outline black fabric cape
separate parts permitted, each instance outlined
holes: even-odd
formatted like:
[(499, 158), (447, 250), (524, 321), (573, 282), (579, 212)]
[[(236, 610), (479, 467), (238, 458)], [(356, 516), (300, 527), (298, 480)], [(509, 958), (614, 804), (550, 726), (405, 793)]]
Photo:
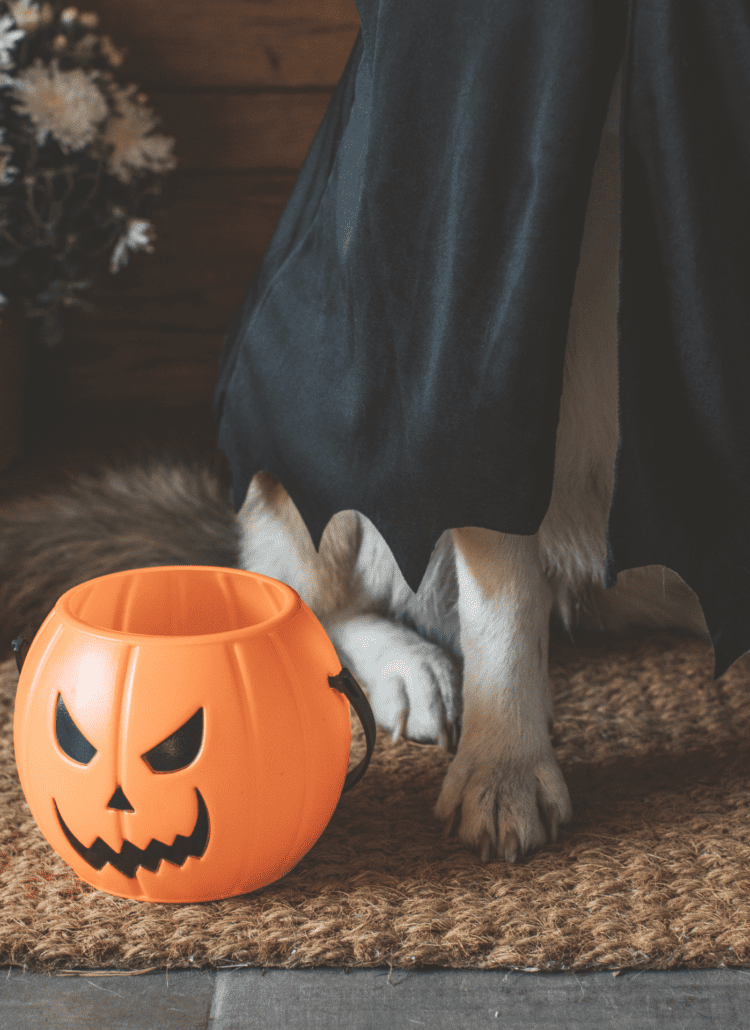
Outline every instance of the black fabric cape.
[(592, 172), (616, 70), (623, 59), (619, 348), (620, 438), (608, 531), (607, 586), (626, 568), (660, 563), (678, 572), (697, 593), (713, 640), (716, 677), (750, 646), (750, 8), (745, 0), (505, 0), (358, 0), (362, 30), (257, 275), (225, 342), (215, 400), (220, 446), (230, 461), (237, 509), (256, 470), (268, 470), (289, 490), (317, 545), (328, 520), (341, 509), (365, 513), (387, 541), (409, 585), (416, 591), (438, 537), (447, 528), (474, 525), (514, 534), (536, 533), (550, 502), (566, 333)]

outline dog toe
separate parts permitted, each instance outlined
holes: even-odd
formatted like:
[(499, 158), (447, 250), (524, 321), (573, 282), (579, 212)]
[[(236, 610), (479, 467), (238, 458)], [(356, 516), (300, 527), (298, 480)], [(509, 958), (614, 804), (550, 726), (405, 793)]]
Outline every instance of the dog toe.
[(498, 856), (511, 864), (557, 838), (560, 826), (570, 820), (572, 812), (568, 791), (553, 755), (514, 767), (508, 763), (488, 766), (477, 760), (468, 760), (459, 752), (448, 771), (434, 810), (434, 815), (444, 823), (444, 837), (456, 835), (462, 843), (476, 852), (483, 864)]
[(405, 738), (423, 743), (439, 743), (448, 750), (456, 750), (458, 735), (458, 708), (459, 674), (455, 661), (439, 646), (424, 640), (408, 628), (382, 620), (382, 626), (368, 625), (368, 644), (378, 632), (377, 646), (357, 648), (351, 647), (348, 656), (350, 667), (367, 692), (376, 722), (391, 734), (393, 740)]

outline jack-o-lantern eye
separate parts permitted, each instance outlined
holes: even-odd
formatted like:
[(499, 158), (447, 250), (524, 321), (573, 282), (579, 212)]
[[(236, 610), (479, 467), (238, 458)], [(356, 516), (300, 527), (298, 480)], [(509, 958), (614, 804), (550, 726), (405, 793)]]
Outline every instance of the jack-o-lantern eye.
[(196, 757), (200, 749), (203, 737), (203, 710), (201, 706), (192, 717), (173, 733), (153, 748), (141, 756), (153, 772), (167, 772), (176, 771), (189, 765)]
[(76, 725), (66, 707), (60, 693), (58, 693), (56, 706), (55, 731), (57, 741), (61, 749), (69, 758), (81, 764), (88, 764), (97, 752), (96, 748), (88, 741)]

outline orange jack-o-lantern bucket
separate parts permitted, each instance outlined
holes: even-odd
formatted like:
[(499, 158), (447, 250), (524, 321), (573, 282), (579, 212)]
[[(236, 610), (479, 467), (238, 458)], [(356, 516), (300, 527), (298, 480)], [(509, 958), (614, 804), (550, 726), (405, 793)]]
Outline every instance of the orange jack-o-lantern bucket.
[[(282, 877), (305, 855), (326, 828), (342, 792), (362, 777), (375, 740), (375, 723), (364, 693), (341, 663), (321, 624), (292, 588), (268, 577), (234, 569), (204, 566), (138, 568), (90, 580), (64, 593), (40, 628), (22, 664), (16, 702), (15, 751), (20, 780), (33, 816), (50, 844), (84, 881), (111, 894), (139, 900), (181, 902), (217, 899), (251, 891)], [(350, 700), (366, 728), (367, 753), (358, 767), (347, 774), (350, 751)]]

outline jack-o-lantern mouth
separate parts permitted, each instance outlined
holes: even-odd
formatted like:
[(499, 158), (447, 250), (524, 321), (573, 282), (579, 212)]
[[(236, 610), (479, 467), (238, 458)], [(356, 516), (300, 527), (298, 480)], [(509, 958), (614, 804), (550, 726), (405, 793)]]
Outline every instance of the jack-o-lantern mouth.
[(167, 845), (156, 839), (152, 839), (144, 850), (124, 840), (119, 854), (98, 836), (90, 848), (83, 845), (66, 825), (54, 800), (55, 808), (61, 828), (71, 846), (85, 861), (99, 872), (107, 862), (129, 878), (134, 878), (137, 870), (141, 866), (155, 873), (163, 859), (181, 868), (188, 856), (202, 857), (207, 845), (209, 833), (209, 822), (207, 808), (199, 790), (195, 788), (198, 804), (198, 816), (190, 837), (177, 834), (172, 845)]

